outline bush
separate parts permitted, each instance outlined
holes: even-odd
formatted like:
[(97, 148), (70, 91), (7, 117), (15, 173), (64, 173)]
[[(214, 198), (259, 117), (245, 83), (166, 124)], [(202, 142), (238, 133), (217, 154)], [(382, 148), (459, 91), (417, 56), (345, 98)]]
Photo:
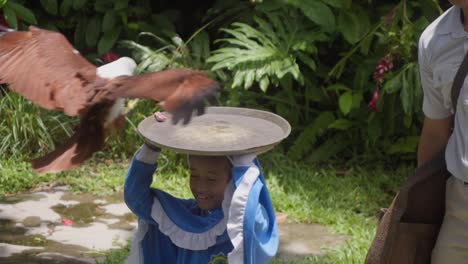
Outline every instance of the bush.
[[(436, 0), (398, 1), (355, 1), (343, 0), (321, 1), (278, 0), (260, 1), (214, 0), (183, 4), (178, 1), (119, 1), (51, 0), (38, 2), (10, 0), (2, 7), (7, 23), (20, 28), (33, 24), (63, 32), (79, 50), (95, 63), (102, 63), (102, 55), (110, 51), (126, 55), (130, 50), (139, 62), (138, 72), (155, 71), (177, 67), (189, 67), (206, 71), (224, 83), (226, 88), (221, 98), (222, 104), (271, 110), (285, 117), (293, 127), (293, 133), (284, 145), (284, 149), (292, 158), (316, 162), (336, 157), (357, 161), (361, 159), (382, 158), (414, 159), (422, 121), (421, 104), (422, 92), (419, 81), (416, 51), (420, 32), (442, 11)], [(128, 130), (113, 147), (114, 151), (124, 151), (137, 137), (134, 130)], [(151, 108), (146, 102), (129, 118), (136, 124)]]

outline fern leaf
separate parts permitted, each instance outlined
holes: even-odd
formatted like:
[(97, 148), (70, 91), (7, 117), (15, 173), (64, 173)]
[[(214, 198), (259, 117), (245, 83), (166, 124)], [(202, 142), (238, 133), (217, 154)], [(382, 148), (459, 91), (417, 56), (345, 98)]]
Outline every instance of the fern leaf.
[(311, 125), (306, 128), (299, 136), (296, 140), (293, 145), (290, 149), (288, 153), (289, 156), (294, 159), (299, 159), (303, 157), (309, 151), (313, 148), (316, 142), (318, 136), (322, 135), (329, 125), (333, 123), (335, 120), (333, 113), (329, 112), (324, 112), (318, 116)]

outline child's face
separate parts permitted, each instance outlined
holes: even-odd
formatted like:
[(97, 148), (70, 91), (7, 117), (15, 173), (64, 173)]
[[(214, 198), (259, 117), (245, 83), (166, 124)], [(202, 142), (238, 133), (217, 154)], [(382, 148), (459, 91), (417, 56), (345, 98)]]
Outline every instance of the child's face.
[(208, 210), (214, 209), (220, 207), (224, 198), (224, 192), (231, 176), (230, 168), (231, 166), (229, 160), (225, 157), (194, 156), (189, 157), (191, 175), (190, 178), (190, 187), (193, 195), (196, 200), (198, 205), (201, 209)]

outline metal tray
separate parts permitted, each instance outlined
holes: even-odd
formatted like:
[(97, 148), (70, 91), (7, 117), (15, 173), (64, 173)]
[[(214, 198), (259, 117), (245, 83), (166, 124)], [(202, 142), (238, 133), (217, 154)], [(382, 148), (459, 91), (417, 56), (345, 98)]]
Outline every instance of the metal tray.
[(194, 117), (188, 125), (172, 125), (170, 114), (164, 113), (169, 119), (165, 122), (157, 122), (153, 116), (148, 117), (138, 124), (138, 133), (144, 138), (146, 143), (163, 148), (186, 154), (214, 156), (244, 154), (249, 153), (263, 153), (271, 149), (289, 135), (291, 128), (288, 122), (283, 118), (271, 112), (245, 108), (227, 107), (207, 107), (205, 115)]

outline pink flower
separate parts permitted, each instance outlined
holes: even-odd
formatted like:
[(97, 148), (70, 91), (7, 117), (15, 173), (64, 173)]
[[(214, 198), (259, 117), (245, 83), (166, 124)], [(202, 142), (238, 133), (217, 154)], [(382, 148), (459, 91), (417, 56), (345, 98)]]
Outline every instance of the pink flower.
[(384, 75), (387, 72), (391, 71), (393, 68), (394, 67), (393, 62), (391, 56), (387, 56), (380, 59), (377, 65), (373, 75), (373, 78), (376, 83), (381, 83)]
[(70, 219), (62, 219), (62, 224), (66, 226), (71, 226), (73, 225), (73, 221)]
[(377, 104), (379, 99), (380, 91), (377, 89), (376, 89), (373, 94), (373, 96), (370, 102), (368, 103), (368, 107), (370, 108), (372, 112), (376, 112), (377, 110)]
[(109, 52), (105, 54), (100, 58), (106, 63), (109, 63), (114, 61), (120, 58), (121, 57), (117, 54), (112, 52)]

